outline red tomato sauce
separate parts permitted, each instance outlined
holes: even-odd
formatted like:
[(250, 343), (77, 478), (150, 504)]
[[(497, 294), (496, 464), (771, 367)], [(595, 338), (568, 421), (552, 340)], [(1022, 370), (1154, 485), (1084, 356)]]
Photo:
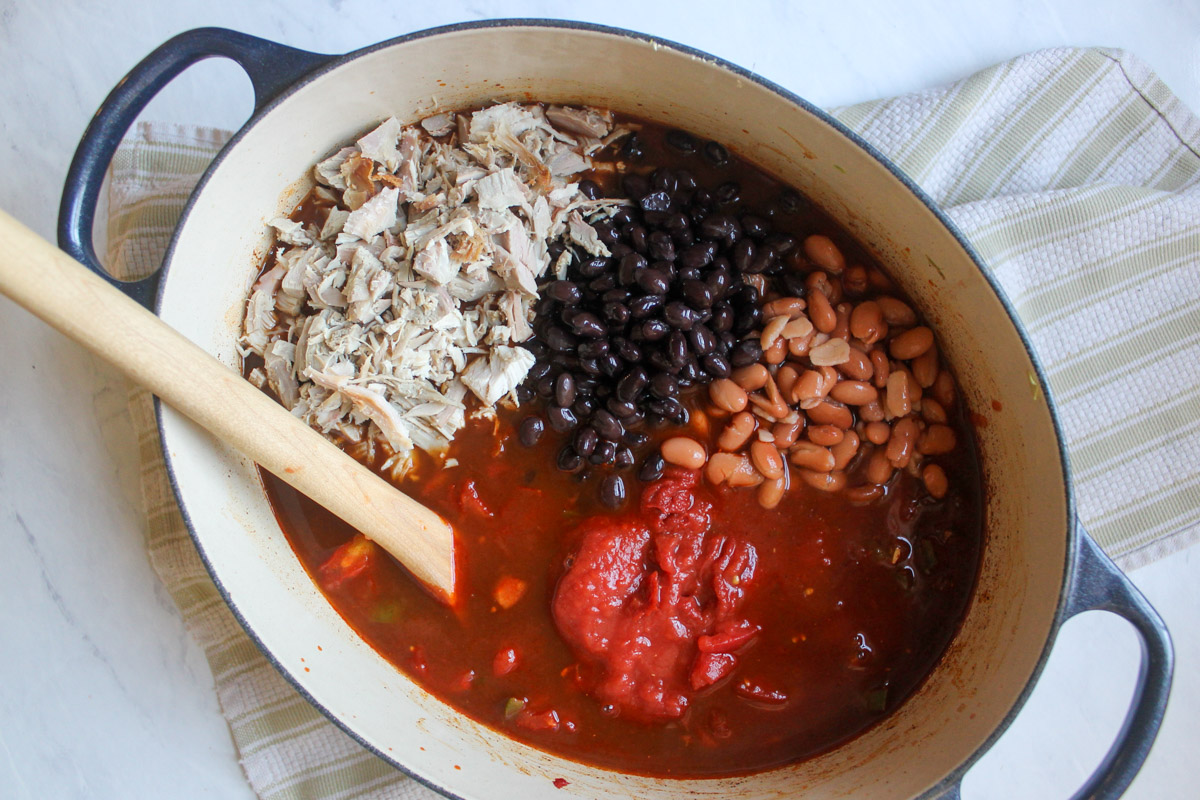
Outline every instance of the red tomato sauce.
[(516, 441), (517, 412), (502, 412), (499, 423), (476, 421), (459, 434), (448, 454), (458, 465), (443, 469), (423, 458), (403, 489), (455, 522), (461, 545), (461, 603), (453, 610), (431, 599), (396, 563), (340, 521), (266, 473), (268, 495), (293, 548), (338, 611), (369, 644), (427, 689), (470, 716), (524, 742), (574, 759), (631, 772), (662, 776), (718, 776), (757, 771), (818, 754), (861, 732), (902, 702), (930, 671), (956, 630), (974, 586), (982, 537), (978, 471), (970, 438), (943, 462), (956, 487), (943, 501), (933, 501), (911, 475), (899, 474), (882, 501), (855, 506), (842, 497), (794, 484), (774, 511), (760, 508), (754, 492), (712, 486), (681, 469), (648, 486), (633, 482), (625, 509), (617, 514), (599, 506), (595, 481), (555, 469), (556, 436), (527, 449)]

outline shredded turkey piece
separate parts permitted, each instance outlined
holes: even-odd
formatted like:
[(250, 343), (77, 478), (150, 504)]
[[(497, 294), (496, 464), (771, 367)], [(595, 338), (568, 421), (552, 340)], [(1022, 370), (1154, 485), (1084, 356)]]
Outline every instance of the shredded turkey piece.
[(399, 476), (411, 466), (413, 447), (441, 454), (471, 413), (489, 414), (504, 399), (517, 403), (516, 390), (535, 361), (530, 351), (516, 345), (530, 337), (539, 279), (566, 269), (570, 249), (552, 265), (548, 247), (555, 241), (593, 253), (608, 253), (592, 225), (612, 215), (624, 200), (587, 200), (573, 179), (591, 168), (594, 153), (624, 133), (607, 111), (506, 102), (467, 114), (442, 113), (405, 127), (394, 118), (314, 166), (317, 199), (333, 205), (320, 226), (281, 218), (270, 221), (276, 232), (275, 264), (256, 281), (247, 303), (241, 340), (242, 353), (263, 356), (265, 368), (254, 371), (294, 414), (330, 437), (365, 453), (382, 447), (392, 474)]

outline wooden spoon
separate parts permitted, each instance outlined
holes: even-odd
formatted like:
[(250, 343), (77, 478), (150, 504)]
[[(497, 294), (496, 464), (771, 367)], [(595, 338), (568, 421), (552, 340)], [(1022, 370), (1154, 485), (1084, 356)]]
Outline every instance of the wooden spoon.
[(439, 599), (453, 604), (455, 585), (454, 533), (447, 522), (363, 466), (219, 361), (131, 299), (4, 212), (0, 210), (0, 291), (53, 327), (119, 368), (125, 375), (375, 541), (425, 583)]

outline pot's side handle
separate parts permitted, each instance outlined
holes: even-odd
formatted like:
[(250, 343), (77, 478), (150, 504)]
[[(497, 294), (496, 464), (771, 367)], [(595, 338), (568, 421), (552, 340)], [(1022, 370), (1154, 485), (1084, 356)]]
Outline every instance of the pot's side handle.
[(1133, 625), (1141, 640), (1142, 660), (1130, 708), (1115, 742), (1088, 781), (1074, 796), (1074, 800), (1115, 800), (1126, 790), (1143, 764), (1157, 735), (1165, 712), (1172, 680), (1174, 657), (1170, 636), (1162, 619), (1141, 593), (1104, 553), (1078, 522), (1076, 522), (1077, 553), (1066, 606), (1064, 619), (1089, 610), (1104, 610), (1121, 616)]
[(95, 253), (92, 236), (96, 208), (105, 173), (121, 139), (142, 110), (163, 87), (190, 66), (206, 58), (220, 56), (233, 60), (248, 74), (254, 89), (257, 112), (297, 79), (333, 58), (293, 48), (238, 32), (219, 28), (201, 28), (185, 32), (167, 41), (144, 58), (114, 88), (100, 107), (85, 131), (67, 173), (58, 219), (58, 242), (62, 249), (146, 307), (153, 305), (158, 281), (157, 273), (141, 280), (128, 282), (115, 279), (104, 270)]

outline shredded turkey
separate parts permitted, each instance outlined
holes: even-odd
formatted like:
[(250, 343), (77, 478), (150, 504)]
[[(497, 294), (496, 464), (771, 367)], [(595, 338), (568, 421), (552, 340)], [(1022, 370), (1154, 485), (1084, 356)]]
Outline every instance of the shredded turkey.
[(531, 352), (518, 345), (530, 337), (539, 281), (562, 274), (572, 259), (570, 246), (552, 264), (549, 246), (556, 241), (597, 255), (610, 253), (592, 226), (612, 215), (625, 200), (588, 200), (579, 189), (578, 176), (592, 168), (592, 156), (601, 146), (627, 132), (613, 126), (611, 113), (599, 109), (507, 103), (464, 114), (438, 113), (408, 127), (392, 118), (314, 166), (315, 194), (327, 211), (317, 223), (281, 218), (270, 221), (276, 233), (274, 259), (253, 286), (245, 309), (242, 350), (263, 357), (263, 367), (251, 373), (302, 420), (361, 454), (383, 449), (386, 467), (397, 477), (411, 467), (414, 448), (440, 454), (471, 414), (490, 414), (501, 401), (518, 403), (517, 390), (535, 361)]

